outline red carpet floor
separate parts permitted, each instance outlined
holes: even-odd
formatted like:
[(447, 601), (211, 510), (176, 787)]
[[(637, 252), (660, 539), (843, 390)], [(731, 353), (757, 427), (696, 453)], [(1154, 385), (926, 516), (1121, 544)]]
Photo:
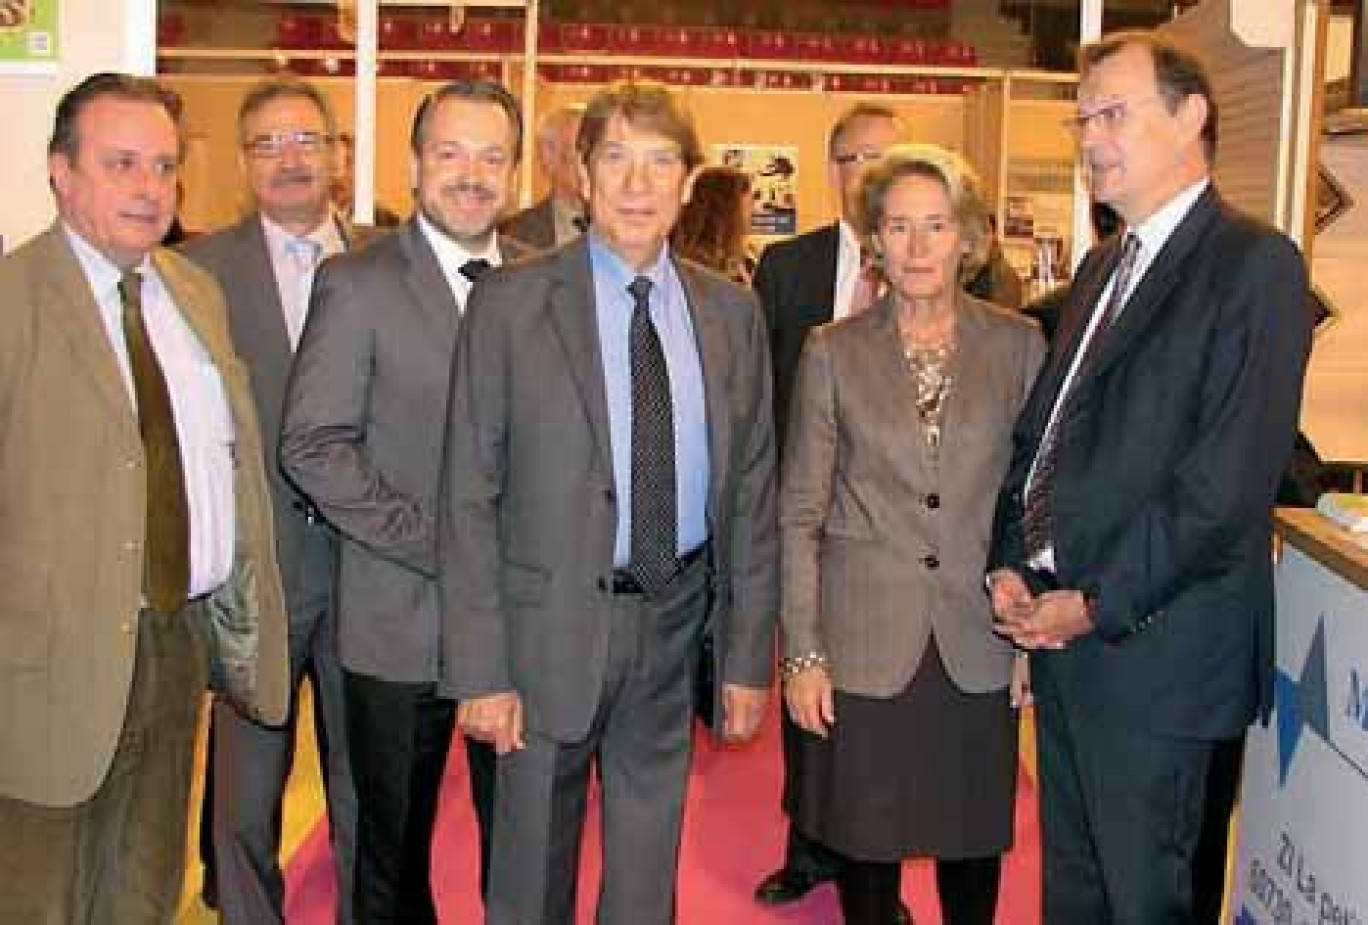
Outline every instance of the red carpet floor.
[[(773, 714), (760, 738), (743, 748), (720, 747), (701, 734), (696, 749), (685, 820), (680, 879), (679, 925), (839, 925), (840, 918), (832, 888), (821, 887), (800, 903), (776, 911), (760, 906), (751, 899), (754, 886), (781, 858), (785, 821), (777, 805), (781, 783), (778, 724)], [(453, 749), (439, 818), (433, 877), (443, 925), (475, 925), (482, 921), (476, 883), (474, 816), (468, 798), (463, 749)], [(998, 925), (1039, 925), (1039, 844), (1034, 787), (1028, 773), (1019, 774), (1015, 849), (1007, 856), (998, 915)], [(332, 925), (334, 903), (325, 823), (321, 821), (288, 864), (286, 913), (290, 925)], [(903, 893), (919, 925), (938, 925), (940, 920), (931, 868), (928, 862), (909, 862), (904, 868)], [(595, 805), (591, 803), (580, 888), (579, 923), (590, 923), (600, 867)]]

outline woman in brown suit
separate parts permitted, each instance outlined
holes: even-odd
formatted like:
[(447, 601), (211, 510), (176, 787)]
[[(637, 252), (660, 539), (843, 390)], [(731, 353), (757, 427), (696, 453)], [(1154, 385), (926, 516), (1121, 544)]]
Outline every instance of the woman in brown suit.
[(1026, 692), (1025, 663), (993, 632), (983, 573), (994, 500), (1009, 459), (1011, 427), (1041, 362), (1045, 344), (1032, 322), (961, 293), (961, 281), (980, 267), (987, 242), (986, 209), (978, 180), (960, 157), (930, 145), (905, 145), (891, 148), (861, 179), (859, 219), (887, 282), (887, 293), (866, 312), (824, 327), (809, 336), (800, 365), (780, 496), (785, 698), (794, 720), (804, 731), (797, 782), (786, 808), (801, 831), (851, 859), (838, 884), (846, 925), (891, 925), (896, 917), (901, 858), (936, 857), (938, 892), (948, 925), (992, 925), (1002, 854), (1010, 845), (1017, 759), (1016, 706)]

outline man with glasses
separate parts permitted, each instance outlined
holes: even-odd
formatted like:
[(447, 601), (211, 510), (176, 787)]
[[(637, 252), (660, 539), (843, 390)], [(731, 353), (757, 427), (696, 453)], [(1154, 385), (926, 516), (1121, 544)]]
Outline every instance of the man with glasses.
[(592, 221), (586, 236), (494, 276), (475, 293), (457, 348), (441, 487), (444, 686), (460, 699), (459, 725), (497, 749), (499, 793), (487, 925), (574, 922), (579, 854), (591, 773), (596, 765), (602, 793), (603, 869), (597, 916), (600, 925), (671, 925), (692, 729), (694, 678), (709, 630), (715, 645), (720, 731), (731, 740), (749, 739), (759, 727), (772, 679), (777, 582), (773, 445), (765, 336), (759, 308), (745, 290), (672, 255), (667, 241), (703, 157), (692, 120), (668, 88), (647, 81), (613, 84), (588, 102), (577, 142)]
[(1209, 78), (1197, 58), (1155, 34), (1119, 33), (1081, 50), (1076, 133), (1095, 199), (1116, 209), (1126, 229), (1088, 252), (1071, 285), (1053, 349), (1018, 422), (1013, 458), (1000, 495), (989, 564), (990, 594), (1000, 631), (1030, 653), (1036, 702), (1045, 925), (1195, 923), (1193, 864), (1213, 756), (1270, 707), (1273, 667), (1271, 504), (1293, 444), (1310, 337), (1306, 269), (1288, 238), (1230, 209), (1210, 182), (1219, 121)]
[(76, 925), (142, 925), (174, 921), (181, 891), (195, 734), (206, 677), (206, 629), (213, 618), (260, 632), (256, 663), (240, 666), (256, 687), (239, 705), (264, 722), (282, 722), (288, 708), (285, 621), (255, 409), (231, 338), (222, 294), (211, 276), (160, 245), (174, 215), (182, 151), (178, 98), (153, 81), (112, 72), (90, 76), (61, 99), (57, 109), (47, 166), (59, 216), (51, 227), (0, 262), (0, 585), (0, 922)]
[[(839, 199), (841, 213), (838, 221), (768, 247), (761, 256), (753, 283), (767, 316), (774, 375), (774, 414), (779, 447), (783, 446), (794, 379), (805, 338), (814, 327), (864, 310), (878, 297), (880, 276), (862, 246), (851, 218), (858, 213), (857, 194), (859, 177), (864, 166), (881, 155), (886, 147), (907, 139), (906, 127), (893, 110), (877, 104), (859, 103), (847, 110), (830, 129), (828, 147), (830, 187)], [(815, 885), (835, 879), (842, 859), (790, 825), (783, 866), (763, 879), (755, 891), (756, 900), (769, 906), (787, 903), (803, 898)], [(803, 733), (784, 712), (782, 719), (786, 784), (798, 774), (795, 742)], [(901, 908), (902, 921), (909, 921), (906, 908)]]
[[(328, 260), (316, 274), (310, 311), (285, 395), (280, 451), (285, 472), (340, 535), (340, 557), (335, 594), (348, 742), (358, 805), (354, 901), (355, 922), (418, 925), (437, 921), (430, 881), (431, 839), (456, 708), (436, 688), (442, 661), (437, 581), (436, 490), (453, 349), (467, 300), (478, 277), (516, 255), (494, 227), (508, 200), (523, 141), (518, 103), (504, 87), (490, 81), (456, 81), (426, 96), (414, 117), (411, 142), (416, 215), (364, 249)], [(466, 753), (481, 838), (483, 882), (493, 798), (493, 754), (484, 743), (470, 743)]]
[[(336, 123), (329, 102), (315, 86), (296, 79), (278, 76), (258, 84), (243, 97), (237, 119), (241, 166), (256, 210), (236, 225), (189, 241), (183, 252), (214, 275), (226, 294), (234, 341), (249, 366), (258, 413), (264, 428), (264, 446), (274, 505), (277, 546), (290, 621), (291, 690), (293, 703), (307, 674), (314, 694), (314, 727), (324, 779), (338, 896), (337, 922), (350, 925), (356, 805), (349, 764), (332, 592), (336, 555), (336, 534), (280, 470), (277, 449), (283, 398), (291, 361), (307, 318), (312, 280), (318, 263), (357, 242), (356, 232), (331, 211), (328, 188), (334, 172)], [(283, 922), (284, 882), (279, 862), (281, 803), (295, 753), (296, 713), (281, 727), (266, 727), (245, 718), (220, 701), (213, 708), (200, 849), (206, 868), (203, 894), (227, 925), (263, 925)]]

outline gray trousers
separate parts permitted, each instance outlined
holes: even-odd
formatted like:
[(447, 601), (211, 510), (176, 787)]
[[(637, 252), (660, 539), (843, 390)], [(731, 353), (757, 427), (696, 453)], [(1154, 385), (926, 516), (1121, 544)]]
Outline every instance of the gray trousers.
[(205, 651), (190, 605), (176, 614), (140, 613), (134, 674), (125, 720), (108, 774), (91, 799), (75, 806), (52, 808), (0, 797), (0, 924), (29, 925), (169, 925), (174, 919), (182, 889), (194, 740), (206, 676)]
[(602, 796), (603, 869), (598, 905), (599, 925), (669, 925), (673, 923), (682, 813), (692, 742), (692, 684), (707, 607), (706, 568), (701, 561), (685, 571), (656, 603), (637, 595), (614, 595), (610, 608), (611, 632), (603, 692), (588, 734), (578, 742), (557, 742), (530, 728), (525, 733), (526, 748), (498, 758), (491, 880), (486, 922), (490, 925), (574, 925), (578, 868), (591, 766), (597, 764)]
[[(295, 754), (297, 703), (292, 704), (289, 722), (281, 728), (265, 727), (246, 719), (220, 700), (213, 708), (213, 789), (212, 826), (220, 921), (226, 925), (267, 925), (283, 923), (284, 881), (279, 861), (282, 801)], [(339, 925), (351, 924), (357, 807), (347, 748), (345, 716), (335, 622), (330, 610), (322, 610), (314, 619), (292, 624), (289, 643), (292, 688), (296, 699), (306, 673), (314, 690), (314, 725), (326, 795), (330, 837), (336, 874)]]

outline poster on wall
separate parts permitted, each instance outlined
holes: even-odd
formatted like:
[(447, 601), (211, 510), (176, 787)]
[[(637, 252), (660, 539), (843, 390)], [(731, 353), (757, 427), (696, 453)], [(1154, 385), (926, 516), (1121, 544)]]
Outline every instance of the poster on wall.
[(716, 144), (711, 147), (715, 163), (739, 169), (750, 177), (753, 201), (750, 233), (752, 238), (765, 239), (793, 235), (797, 230), (798, 150), (796, 146), (729, 144)]
[(58, 16), (59, 0), (0, 0), (0, 74), (51, 73), (55, 71), (58, 53)]

